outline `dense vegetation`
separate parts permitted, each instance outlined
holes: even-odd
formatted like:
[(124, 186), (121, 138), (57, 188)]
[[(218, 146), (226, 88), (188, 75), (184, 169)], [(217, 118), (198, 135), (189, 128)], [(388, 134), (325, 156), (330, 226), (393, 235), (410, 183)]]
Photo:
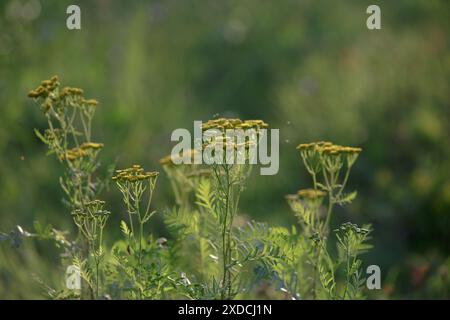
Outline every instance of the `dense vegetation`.
[[(43, 157), (43, 145), (32, 133), (33, 127), (44, 133), (47, 123), (24, 93), (50, 74), (59, 74), (64, 82), (84, 87), (86, 97), (97, 95), (103, 109), (94, 120), (96, 129), (91, 139), (105, 143), (97, 160), (103, 163), (96, 175), (106, 182), (112, 173), (106, 164), (113, 163), (120, 169), (139, 162), (143, 167), (160, 171), (152, 205), (157, 212), (145, 226), (146, 234), (172, 241), (175, 237), (164, 218), (176, 202), (169, 181), (158, 160), (170, 151), (170, 133), (175, 127), (191, 128), (193, 120), (220, 117), (266, 120), (273, 128), (280, 128), (281, 140), (280, 173), (272, 178), (250, 174), (240, 201), (236, 222), (265, 221), (272, 227), (289, 228), (298, 221), (283, 196), (301, 188), (315, 188), (295, 146), (302, 142), (328, 140), (344, 145), (355, 145), (363, 148), (347, 185), (348, 191), (358, 190), (358, 195), (349, 206), (332, 206), (330, 248), (335, 248), (334, 228), (350, 220), (360, 225), (369, 222), (373, 225), (373, 248), (364, 257), (365, 264), (379, 264), (382, 270), (382, 291), (371, 292), (370, 297), (405, 298), (449, 297), (449, 229), (450, 225), (449, 144), (447, 136), (449, 125), (449, 5), (448, 1), (380, 1), (382, 12), (382, 31), (368, 31), (365, 25), (367, 1), (284, 0), (275, 2), (245, 1), (212, 2), (207, 5), (202, 1), (127, 1), (79, 2), (82, 9), (82, 31), (68, 31), (65, 27), (66, 1), (39, 1), (40, 8), (27, 7), (28, 14), (22, 14), (14, 0), (0, 2), (0, 84), (2, 112), (0, 119), (0, 230), (6, 233), (19, 225), (32, 234), (34, 220), (69, 231), (71, 240), (76, 239), (77, 229), (62, 198), (66, 198), (58, 183), (58, 176), (64, 176), (64, 166), (58, 166), (54, 159)], [(28, 240), (18, 250), (3, 242), (0, 247), (0, 297), (42, 298), (48, 295), (33, 278), (39, 278), (53, 288), (62, 287), (65, 269), (59, 260), (59, 252), (49, 242)], [(101, 194), (106, 210), (110, 210), (104, 244), (108, 251), (121, 235), (120, 221), (129, 219), (114, 182), (109, 189), (106, 184)], [(191, 206), (196, 206), (190, 193)], [(296, 232), (304, 229), (298, 224)]]
[[(160, 159), (172, 186), (177, 204), (164, 214), (164, 220), (173, 236), (172, 240), (158, 239), (146, 233), (144, 227), (156, 212), (150, 208), (159, 173), (155, 171), (147, 172), (139, 165), (117, 170), (112, 178), (120, 191), (128, 218), (119, 222), (124, 239), (115, 242), (110, 249), (103, 242), (109, 216), (116, 210), (107, 211), (101, 194), (108, 182), (97, 177), (96, 172), (99, 168), (98, 155), (104, 144), (92, 141), (92, 121), (98, 105), (98, 100), (84, 98), (82, 89), (70, 87), (61, 88), (58, 77), (54, 76), (27, 94), (39, 103), (48, 125), (44, 132), (34, 131), (65, 168), (64, 175), (59, 178), (60, 185), (65, 194), (65, 202), (77, 228), (78, 236), (65, 235), (57, 229), (36, 223), (33, 234), (20, 227), (8, 234), (2, 234), (2, 238), (18, 245), (21, 240), (32, 237), (44, 240), (53, 240), (63, 251), (63, 264), (72, 266), (83, 280), (78, 288), (53, 288), (43, 282), (51, 298), (112, 298), (153, 299), (186, 297), (192, 299), (231, 299), (237, 297), (260, 297), (255, 291), (265, 284), (265, 295), (271, 298), (282, 297), (293, 299), (351, 299), (362, 298), (365, 284), (360, 253), (371, 247), (366, 244), (371, 227), (361, 228), (349, 222), (343, 224), (334, 231), (337, 242), (337, 258), (329, 253), (330, 220), (334, 206), (350, 203), (356, 196), (356, 192), (344, 193), (351, 169), (362, 149), (335, 145), (330, 142), (316, 142), (297, 146), (305, 167), (312, 179), (313, 188), (301, 190), (286, 197), (301, 226), (298, 232), (295, 226), (288, 229), (251, 221), (240, 226), (236, 221), (239, 211), (239, 200), (253, 165), (250, 161), (252, 147), (260, 142), (260, 130), (269, 126), (261, 120), (216, 119), (206, 122), (201, 129), (218, 129), (220, 134), (206, 141), (201, 148), (223, 151), (219, 156), (224, 160), (207, 165), (176, 163), (174, 157), (192, 157), (197, 150), (190, 150)], [(254, 129), (254, 133), (241, 143), (243, 148), (238, 150), (238, 138), (228, 136), (227, 129)], [(231, 160), (225, 151), (230, 147), (237, 151)], [(243, 153), (244, 162), (238, 162), (239, 152)], [(327, 206), (321, 205), (325, 198)]]

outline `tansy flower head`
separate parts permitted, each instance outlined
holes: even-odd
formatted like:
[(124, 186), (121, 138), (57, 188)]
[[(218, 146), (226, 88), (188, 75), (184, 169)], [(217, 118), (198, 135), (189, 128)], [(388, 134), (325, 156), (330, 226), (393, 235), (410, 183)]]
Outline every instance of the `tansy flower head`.
[(262, 120), (247, 120), (243, 123), (247, 126), (250, 126), (252, 128), (258, 128), (256, 129), (263, 128), (267, 128), (270, 126)]
[(323, 148), (330, 147), (333, 145), (331, 142), (325, 141), (318, 141), (320, 142), (305, 143), (299, 144), (297, 147), (297, 149), (302, 150), (314, 150), (319, 151), (323, 149)]
[(96, 100), (94, 99), (90, 99), (86, 100), (84, 99), (81, 101), (87, 105), (92, 106), (96, 106), (100, 103)]
[(355, 147), (342, 147), (341, 150), (342, 153), (353, 154), (359, 154), (362, 150), (361, 148)]
[(28, 97), (35, 98), (46, 98), (48, 95), (49, 94), (49, 90), (46, 88), (42, 86), (40, 86), (33, 90), (32, 90), (28, 93)]
[(323, 191), (314, 189), (302, 189), (297, 192), (297, 195), (299, 199), (313, 200), (314, 199), (321, 199), (325, 197), (326, 195), (327, 194)]
[(29, 91), (28, 96), (31, 98), (45, 98), (54, 90), (59, 86), (58, 77), (54, 75), (51, 79), (42, 81), (41, 83), (36, 89)]
[(80, 145), (80, 147), (81, 149), (86, 150), (92, 149), (95, 150), (103, 148), (104, 144), (100, 143), (90, 142), (86, 142)]
[(84, 93), (83, 89), (74, 87), (69, 87), (68, 86), (67, 91), (70, 93), (74, 95), (82, 95)]
[(59, 159), (63, 160), (65, 159), (69, 161), (73, 161), (77, 159), (84, 158), (82, 157), (88, 156), (88, 152), (87, 151), (80, 148), (74, 148), (69, 150), (64, 154), (60, 155)]
[(138, 182), (155, 178), (159, 175), (159, 172), (154, 171), (148, 172), (144, 172), (144, 169), (139, 165), (133, 165), (132, 167), (125, 169), (120, 170), (116, 170), (116, 175), (112, 177), (113, 180), (119, 182), (132, 182), (130, 183)]
[(351, 147), (336, 145), (331, 142), (327, 141), (318, 141), (320, 142), (304, 143), (297, 145), (297, 149), (301, 151), (308, 150), (316, 151), (328, 155), (351, 154), (358, 154), (363, 150), (360, 148)]
[(235, 118), (221, 118), (217, 119), (213, 119), (208, 121), (201, 126), (203, 131), (210, 129), (217, 129), (223, 131), (229, 129), (249, 129), (254, 128), (256, 129), (267, 128), (269, 125), (262, 120), (251, 120), (243, 121), (239, 119)]

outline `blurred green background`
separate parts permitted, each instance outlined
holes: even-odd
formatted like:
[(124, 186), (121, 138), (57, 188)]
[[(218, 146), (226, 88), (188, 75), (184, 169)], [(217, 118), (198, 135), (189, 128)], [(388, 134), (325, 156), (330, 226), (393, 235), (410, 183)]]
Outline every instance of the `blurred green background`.
[[(0, 6), (0, 231), (7, 231), (18, 224), (31, 231), (34, 219), (73, 231), (71, 219), (61, 202), (62, 194), (57, 180), (62, 171), (54, 158), (45, 156), (46, 148), (34, 135), (33, 128), (45, 128), (44, 120), (36, 105), (25, 94), (53, 74), (58, 74), (63, 85), (83, 87), (86, 96), (98, 99), (101, 104), (95, 119), (94, 139), (107, 145), (101, 155), (104, 165), (116, 161), (119, 167), (140, 163), (146, 168), (161, 170), (158, 160), (171, 151), (170, 133), (176, 128), (192, 128), (194, 120), (207, 120), (215, 115), (264, 120), (280, 131), (280, 170), (277, 176), (252, 176), (242, 199), (242, 215), (276, 225), (291, 225), (295, 220), (284, 200), (284, 195), (310, 185), (295, 148), (298, 143), (327, 139), (340, 144), (361, 146), (364, 150), (353, 171), (349, 187), (359, 191), (357, 201), (343, 210), (337, 210), (333, 224), (348, 221), (373, 223), (375, 249), (364, 258), (365, 264), (381, 265), (383, 290), (371, 294), (375, 298), (450, 298), (450, 89), (450, 56), (449, 52), (450, 2), (445, 0), (399, 0), (395, 1), (357, 0), (335, 1), (330, 0), (130, 1), (3, 0)], [(60, 268), (57, 252), (48, 244), (29, 241), (17, 250), (4, 243), (0, 244), (0, 298), (46, 298), (35, 276), (51, 284), (62, 283), (64, 270)], [(167, 179), (163, 176), (159, 181), (155, 208), (161, 213), (173, 203)], [(109, 232), (114, 233), (123, 211), (117, 191), (113, 189), (104, 195), (115, 217), (109, 225)], [(82, 30), (69, 31), (66, 27), (66, 7), (76, 2), (81, 8)], [(375, 3), (381, 7), (382, 30), (371, 31), (366, 28), (366, 7)], [(153, 233), (167, 235), (160, 216), (153, 221)]]

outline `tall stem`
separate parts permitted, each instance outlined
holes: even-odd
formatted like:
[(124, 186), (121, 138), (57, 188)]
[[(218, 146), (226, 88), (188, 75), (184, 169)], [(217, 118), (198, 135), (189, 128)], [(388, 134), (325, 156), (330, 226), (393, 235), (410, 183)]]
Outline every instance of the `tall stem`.
[[(230, 204), (229, 206), (230, 198), (230, 183), (229, 170), (228, 165), (225, 164), (224, 167), (226, 181), (225, 188), (225, 207), (223, 211), (224, 216), (222, 230), (222, 244), (223, 266), (223, 277), (222, 282), (223, 290), (221, 294), (221, 299), (229, 298), (231, 288), (230, 279), (229, 268), (230, 256), (230, 235), (229, 224), (231, 227), (231, 218), (229, 212)], [(226, 292), (228, 292), (226, 297)]]

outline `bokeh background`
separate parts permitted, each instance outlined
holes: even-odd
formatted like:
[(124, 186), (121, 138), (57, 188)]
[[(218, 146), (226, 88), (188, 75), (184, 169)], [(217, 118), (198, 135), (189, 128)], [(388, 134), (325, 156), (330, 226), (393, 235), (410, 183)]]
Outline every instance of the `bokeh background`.
[[(192, 128), (193, 120), (207, 120), (216, 115), (265, 120), (274, 128), (280, 128), (281, 147), (279, 175), (273, 176), (253, 175), (242, 198), (242, 214), (251, 219), (287, 226), (296, 222), (284, 200), (284, 195), (310, 185), (295, 148), (297, 144), (317, 140), (329, 140), (340, 144), (361, 146), (364, 150), (353, 171), (349, 187), (358, 190), (358, 198), (353, 204), (335, 214), (333, 224), (350, 220), (359, 223), (371, 222), (374, 227), (373, 242), (376, 248), (364, 258), (365, 264), (381, 265), (383, 290), (371, 293), (372, 298), (450, 298), (450, 56), (449, 52), (450, 1), (442, 0), (357, 0), (335, 1), (330, 0), (128, 1), (4, 0), (0, 4), (0, 231), (8, 231), (18, 224), (31, 231), (34, 219), (73, 231), (71, 219), (61, 201), (62, 195), (57, 180), (62, 171), (55, 159), (45, 155), (45, 146), (34, 136), (33, 129), (46, 126), (37, 106), (25, 94), (45, 79), (57, 73), (63, 85), (83, 87), (87, 97), (97, 98), (101, 104), (95, 119), (94, 137), (107, 145), (102, 154), (103, 164), (116, 162), (119, 167), (139, 163), (150, 169), (160, 170), (159, 159), (171, 151), (170, 133), (176, 128)], [(38, 279), (51, 284), (62, 283), (64, 271), (59, 264), (58, 252), (46, 243), (28, 241), (18, 249), (0, 242), (0, 298), (46, 298)], [(152, 231), (159, 235), (167, 235), (160, 216), (173, 202), (166, 177), (161, 177), (154, 207), (161, 213), (153, 222)], [(118, 192), (114, 188), (104, 195), (114, 216), (109, 226), (112, 239), (123, 210)], [(82, 30), (70, 32), (66, 27), (66, 7), (76, 2), (81, 8)], [(366, 28), (366, 7), (378, 3), (382, 13), (382, 30), (371, 31)]]

